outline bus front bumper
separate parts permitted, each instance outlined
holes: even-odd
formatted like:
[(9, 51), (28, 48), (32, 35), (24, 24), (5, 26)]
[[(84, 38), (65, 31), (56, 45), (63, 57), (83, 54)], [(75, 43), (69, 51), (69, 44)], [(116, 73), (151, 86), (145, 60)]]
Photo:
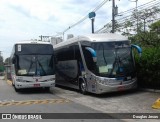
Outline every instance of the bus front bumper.
[(55, 81), (50, 81), (46, 82), (37, 82), (31, 83), (21, 82), (17, 82), (16, 81), (15, 86), (17, 89), (30, 88), (37, 88), (50, 87), (54, 87), (55, 85)]
[(120, 91), (124, 91), (134, 89), (138, 88), (137, 87), (137, 80), (136, 80), (134, 81), (133, 81), (127, 84), (117, 85), (112, 85), (114, 86), (110, 85), (106, 85), (100, 84), (98, 82), (97, 86), (97, 89), (96, 94), (100, 94), (112, 92)]

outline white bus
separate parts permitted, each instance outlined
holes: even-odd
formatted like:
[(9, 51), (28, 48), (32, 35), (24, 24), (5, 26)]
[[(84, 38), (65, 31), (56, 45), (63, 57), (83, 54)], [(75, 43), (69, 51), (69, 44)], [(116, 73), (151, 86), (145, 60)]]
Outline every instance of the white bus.
[(55, 61), (53, 47), (50, 43), (46, 42), (28, 41), (23, 41), (25, 42), (21, 42), (14, 44), (13, 49), (11, 55), (11, 60), (12, 64), (11, 65), (11, 69), (12, 85), (14, 86), (15, 90), (15, 91), (19, 91), (20, 89), (27, 88), (32, 88), (43, 87), (47, 89), (55, 85)]
[(137, 48), (139, 53), (141, 53), (141, 48), (136, 45), (131, 45), (129, 40), (125, 36), (110, 33), (108, 34), (94, 34), (83, 36), (79, 36), (62, 42), (54, 46), (55, 53), (57, 62), (56, 67), (56, 84), (74, 88), (78, 89), (84, 94), (87, 92), (98, 94), (109, 92), (133, 89), (137, 87), (137, 81), (135, 67), (134, 59), (132, 47)]

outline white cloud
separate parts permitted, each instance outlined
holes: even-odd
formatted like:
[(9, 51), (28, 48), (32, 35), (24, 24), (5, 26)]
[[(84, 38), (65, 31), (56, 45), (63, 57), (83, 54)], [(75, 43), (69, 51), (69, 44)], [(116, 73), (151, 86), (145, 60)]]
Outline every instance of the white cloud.
[[(3, 55), (5, 58), (9, 56), (9, 51), (11, 51), (11, 48), (13, 44), (17, 41), (29, 39), (39, 38), (40, 35), (54, 35), (58, 32), (61, 32), (85, 16), (104, 0), (0, 0), (0, 43), (1, 41), (0, 51), (4, 51)], [(99, 29), (99, 28), (103, 27), (104, 24), (111, 21), (111, 17), (112, 3), (113, 2), (109, 1), (101, 8), (97, 11), (96, 10), (95, 26), (95, 30)], [(66, 34), (72, 33), (76, 35), (83, 34), (91, 33), (91, 20), (87, 19), (82, 23), (66, 32)], [(135, 2), (129, 2), (129, 0), (123, 0), (119, 1), (115, 1), (119, 8), (119, 11), (125, 11), (131, 8), (135, 7)], [(138, 5), (146, 3), (153, 0), (138, 0)]]

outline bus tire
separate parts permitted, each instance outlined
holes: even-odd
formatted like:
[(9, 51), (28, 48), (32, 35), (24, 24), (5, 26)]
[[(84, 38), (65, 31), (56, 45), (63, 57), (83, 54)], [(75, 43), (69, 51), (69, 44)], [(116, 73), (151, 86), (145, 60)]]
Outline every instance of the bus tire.
[(46, 92), (47, 91), (50, 91), (50, 87), (45, 87)]
[(14, 88), (17, 93), (18, 91), (19, 93), (20, 89), (17, 89), (14, 84)]
[(82, 79), (80, 79), (79, 88), (80, 88), (80, 92), (85, 95), (86, 93), (87, 95), (87, 86), (86, 82)]
[(12, 81), (12, 86), (15, 86), (13, 82), (15, 81)]

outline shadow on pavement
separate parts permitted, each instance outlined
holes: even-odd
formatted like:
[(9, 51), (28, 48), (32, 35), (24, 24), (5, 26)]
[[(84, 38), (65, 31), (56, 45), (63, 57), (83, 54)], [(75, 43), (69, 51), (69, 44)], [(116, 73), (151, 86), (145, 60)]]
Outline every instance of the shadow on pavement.
[[(144, 91), (137, 89), (133, 89), (135, 90), (131, 90), (123, 91), (113, 92), (101, 94), (88, 93), (85, 95), (89, 96), (101, 98), (117, 97), (122, 96), (129, 95), (130, 94), (134, 94), (143, 93)], [(63, 86), (57, 85), (56, 86), (56, 87), (61, 88), (65, 90), (74, 91), (72, 92), (80, 93), (80, 91), (76, 89)]]
[(49, 89), (41, 88), (25, 88), (27, 89), (22, 89), (17, 92), (17, 93), (22, 94), (42, 94), (42, 93), (46, 94), (50, 93), (51, 94), (50, 90)]

